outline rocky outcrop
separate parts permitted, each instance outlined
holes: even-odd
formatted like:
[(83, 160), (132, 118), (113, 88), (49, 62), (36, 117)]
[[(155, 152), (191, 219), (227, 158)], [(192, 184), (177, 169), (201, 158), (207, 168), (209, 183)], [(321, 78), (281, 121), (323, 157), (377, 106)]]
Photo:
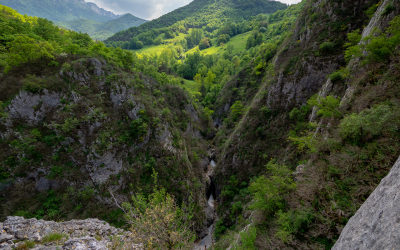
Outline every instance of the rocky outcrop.
[(333, 250), (361, 249), (370, 250), (393, 249), (398, 249), (400, 244), (399, 224), (400, 220), (400, 187), (399, 183), (400, 173), (400, 157), (392, 169), (366, 201), (351, 219), (350, 219), (333, 248)]
[(141, 245), (132, 244), (133, 237), (131, 233), (123, 230), (112, 227), (107, 223), (98, 219), (76, 220), (58, 223), (52, 221), (48, 221), (33, 219), (25, 219), (22, 217), (8, 217), (4, 223), (0, 223), (0, 249), (10, 249), (21, 248), (29, 241), (30, 245), (35, 245), (32, 249), (41, 250), (66, 249), (86, 249), (97, 250), (108, 249), (117, 244), (120, 246), (122, 245), (128, 249), (143, 249)]

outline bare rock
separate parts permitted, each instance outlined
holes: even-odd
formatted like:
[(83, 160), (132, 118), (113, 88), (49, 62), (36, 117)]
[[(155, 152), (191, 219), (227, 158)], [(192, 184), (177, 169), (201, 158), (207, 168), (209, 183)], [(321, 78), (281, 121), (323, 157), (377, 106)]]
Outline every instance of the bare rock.
[(399, 184), (400, 172), (400, 157), (387, 176), (383, 179), (379, 185), (355, 214), (349, 221), (345, 227), (336, 243), (332, 249), (335, 250), (364, 250), (398, 249), (400, 244), (399, 224), (400, 220), (400, 188)]

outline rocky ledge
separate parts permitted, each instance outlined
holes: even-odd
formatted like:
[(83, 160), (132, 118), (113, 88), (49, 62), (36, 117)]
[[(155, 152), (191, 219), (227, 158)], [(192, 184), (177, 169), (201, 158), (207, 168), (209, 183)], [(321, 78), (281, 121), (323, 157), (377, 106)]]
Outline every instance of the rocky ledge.
[(21, 249), (50, 250), (63, 249), (68, 250), (72, 249), (79, 250), (88, 249), (92, 250), (113, 249), (133, 249), (142, 250), (141, 245), (133, 244), (133, 237), (131, 233), (111, 226), (106, 222), (97, 219), (75, 220), (59, 223), (52, 221), (48, 221), (33, 219), (25, 219), (22, 217), (7, 217), (6, 221), (0, 224), (0, 249)]

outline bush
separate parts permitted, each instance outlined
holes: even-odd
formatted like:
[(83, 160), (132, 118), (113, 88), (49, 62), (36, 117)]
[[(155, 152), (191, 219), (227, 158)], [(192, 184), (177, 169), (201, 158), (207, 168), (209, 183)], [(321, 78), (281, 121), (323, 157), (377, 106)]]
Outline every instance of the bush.
[(304, 231), (312, 221), (315, 218), (311, 210), (312, 209), (302, 209), (298, 210), (291, 210), (285, 213), (280, 210), (277, 214), (278, 216), (277, 225), (278, 223), (279, 228), (275, 236), (280, 239), (285, 243), (291, 240), (294, 234), (300, 233), (304, 233)]
[(314, 106), (318, 108), (319, 109), (317, 113), (317, 115), (319, 115), (325, 118), (329, 117), (333, 117), (342, 118), (343, 116), (341, 112), (339, 111), (340, 99), (333, 96), (328, 96), (325, 98), (319, 96), (319, 95), (315, 95), (309, 99), (307, 103), (311, 106), (314, 107)]
[(396, 9), (392, 4), (393, 3), (389, 3), (385, 8), (382, 14), (383, 15), (387, 15), (389, 14)]
[(242, 103), (240, 102), (242, 101), (236, 101), (231, 107), (231, 112), (233, 121), (235, 122), (241, 117), (244, 110), (244, 107)]
[(263, 211), (266, 216), (270, 216), (280, 209), (284, 209), (286, 205), (286, 200), (285, 202), (284, 195), (290, 191), (295, 189), (296, 185), (293, 180), (291, 176), (292, 171), (285, 165), (281, 165), (275, 164), (274, 160), (272, 160), (266, 165), (268, 177), (264, 175), (259, 177), (259, 178), (250, 184), (249, 190), (253, 195), (253, 199), (254, 203), (249, 207), (252, 209)]
[(152, 193), (146, 198), (143, 194), (138, 194), (132, 197), (132, 203), (124, 203), (123, 206), (126, 214), (125, 216), (132, 229), (135, 238), (144, 245), (146, 249), (190, 249), (196, 237), (192, 231), (191, 221), (193, 217), (194, 205), (193, 201), (189, 201), (190, 207), (184, 205), (178, 206), (173, 196), (169, 195), (164, 189), (158, 189), (156, 184), (157, 182), (157, 174), (153, 173), (153, 177), (155, 186)]
[(27, 75), (25, 79), (23, 81), (23, 89), (29, 92), (33, 93), (37, 93), (41, 90), (45, 88), (46, 88), (46, 80), (32, 75)]
[(399, 130), (400, 122), (400, 107), (396, 106), (390, 106), (386, 104), (381, 104), (373, 107), (373, 108), (365, 110), (358, 114), (352, 114), (344, 118), (339, 126), (340, 133), (344, 139), (354, 140), (352, 141), (358, 142), (366, 138), (370, 138), (384, 134), (392, 135)]
[(320, 50), (324, 53), (329, 53), (333, 52), (334, 48), (334, 46), (335, 46), (333, 42), (323, 42), (320, 46)]

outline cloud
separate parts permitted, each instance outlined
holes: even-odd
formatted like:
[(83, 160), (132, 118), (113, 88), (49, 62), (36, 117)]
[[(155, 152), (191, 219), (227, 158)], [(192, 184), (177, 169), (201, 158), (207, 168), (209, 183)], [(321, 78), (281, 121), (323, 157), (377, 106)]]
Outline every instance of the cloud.
[[(84, 0), (87, 2), (94, 2), (100, 7), (113, 12), (117, 14), (121, 14), (130, 13), (137, 17), (149, 20), (155, 19), (176, 9), (183, 6), (188, 4), (193, 0)], [(280, 2), (291, 4), (300, 2), (300, 0), (281, 0)]]
[(185, 5), (189, 4), (192, 0), (137, 0), (86, 0), (86, 2), (92, 2), (96, 3), (100, 7), (109, 10), (117, 14), (121, 14), (130, 13), (137, 17), (142, 18), (147, 20), (151, 20), (157, 18), (174, 10)]

